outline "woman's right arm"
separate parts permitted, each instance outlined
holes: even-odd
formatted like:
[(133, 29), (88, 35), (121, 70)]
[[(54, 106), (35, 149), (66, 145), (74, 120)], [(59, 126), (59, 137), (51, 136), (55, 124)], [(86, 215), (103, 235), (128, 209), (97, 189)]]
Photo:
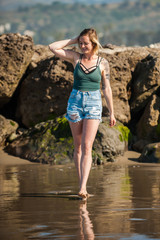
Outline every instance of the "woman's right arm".
[(78, 42), (78, 37), (75, 37), (77, 38), (64, 40), (54, 42), (49, 45), (49, 48), (56, 56), (61, 58), (72, 63), (73, 65), (75, 61), (75, 57), (77, 56), (77, 53), (75, 51), (63, 49), (66, 47), (70, 45), (75, 44)]

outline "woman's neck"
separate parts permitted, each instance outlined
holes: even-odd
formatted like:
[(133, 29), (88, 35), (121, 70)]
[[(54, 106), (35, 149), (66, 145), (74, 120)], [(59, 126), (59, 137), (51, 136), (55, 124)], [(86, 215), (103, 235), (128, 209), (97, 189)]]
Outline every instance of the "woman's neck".
[(84, 59), (89, 61), (95, 59), (96, 55), (94, 54), (83, 54), (82, 58), (83, 56), (83, 60)]

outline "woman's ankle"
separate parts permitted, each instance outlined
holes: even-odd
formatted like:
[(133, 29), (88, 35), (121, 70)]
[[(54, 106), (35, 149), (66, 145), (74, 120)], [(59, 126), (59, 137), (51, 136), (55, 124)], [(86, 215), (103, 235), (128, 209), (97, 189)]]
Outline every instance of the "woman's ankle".
[(80, 188), (79, 193), (82, 193), (87, 194), (87, 189), (85, 188)]

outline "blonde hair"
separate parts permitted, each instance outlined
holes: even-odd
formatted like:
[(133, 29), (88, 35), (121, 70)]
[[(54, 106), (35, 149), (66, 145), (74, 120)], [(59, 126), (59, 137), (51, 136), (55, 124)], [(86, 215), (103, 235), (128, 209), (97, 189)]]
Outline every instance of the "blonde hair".
[[(87, 28), (89, 29), (85, 29), (79, 34), (78, 39), (78, 45), (79, 43), (80, 36), (81, 37), (85, 35), (88, 35), (89, 38), (92, 43), (93, 49), (93, 51), (94, 53), (98, 53), (100, 47), (101, 48), (102, 48), (101, 44), (99, 42), (96, 30), (92, 28)], [(79, 46), (80, 48), (80, 45)]]

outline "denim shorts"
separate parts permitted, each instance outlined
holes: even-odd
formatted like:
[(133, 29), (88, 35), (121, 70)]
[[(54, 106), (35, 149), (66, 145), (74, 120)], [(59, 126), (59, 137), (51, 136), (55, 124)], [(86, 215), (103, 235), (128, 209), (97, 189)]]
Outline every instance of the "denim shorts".
[(80, 121), (84, 119), (99, 119), (101, 122), (102, 110), (102, 103), (100, 90), (92, 91), (87, 91), (85, 92), (74, 89), (73, 89), (70, 95), (68, 102), (67, 108), (66, 119), (67, 119), (72, 122), (76, 122)]

